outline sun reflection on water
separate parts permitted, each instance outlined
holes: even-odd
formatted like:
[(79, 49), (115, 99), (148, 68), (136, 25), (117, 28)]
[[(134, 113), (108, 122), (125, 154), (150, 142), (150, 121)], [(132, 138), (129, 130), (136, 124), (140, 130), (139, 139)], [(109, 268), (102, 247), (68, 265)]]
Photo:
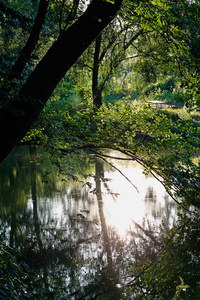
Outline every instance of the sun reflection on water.
[(126, 235), (127, 231), (128, 230), (132, 228), (132, 220), (136, 221), (141, 220), (144, 212), (144, 206), (142, 202), (136, 204), (136, 203), (129, 198), (124, 201), (125, 199), (120, 198), (116, 203), (109, 203), (106, 207), (106, 215), (107, 225), (115, 228), (118, 233), (122, 238)]
[[(109, 188), (114, 192), (112, 193), (118, 193), (118, 197), (114, 197), (110, 194), (104, 189), (103, 197), (104, 207), (104, 214), (106, 219), (107, 227), (115, 229), (118, 234), (121, 238), (125, 238), (128, 231), (134, 227), (134, 221), (141, 225), (145, 217), (146, 218), (151, 219), (152, 217), (151, 212), (149, 208), (149, 201), (152, 201), (151, 209), (153, 204), (156, 200), (160, 205), (164, 206), (164, 197), (166, 194), (164, 187), (158, 181), (153, 178), (145, 176), (141, 167), (139, 165), (137, 168), (131, 169), (126, 169), (126, 176), (132, 180), (133, 184), (137, 187), (138, 191), (134, 189), (132, 185), (118, 173), (112, 173), (112, 180), (109, 184)], [(153, 191), (156, 191), (156, 194), (152, 193), (152, 199), (147, 200), (147, 192), (148, 188)], [(105, 177), (111, 177), (111, 174), (109, 172), (105, 172)]]

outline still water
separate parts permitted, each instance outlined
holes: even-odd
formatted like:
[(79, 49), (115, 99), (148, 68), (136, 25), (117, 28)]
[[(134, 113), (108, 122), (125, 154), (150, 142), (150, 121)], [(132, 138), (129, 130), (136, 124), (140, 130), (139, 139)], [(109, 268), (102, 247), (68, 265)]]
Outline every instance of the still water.
[[(30, 266), (39, 272), (52, 287), (59, 289), (65, 299), (101, 299), (99, 295), (104, 294), (104, 299), (121, 299), (120, 285), (128, 283), (130, 279), (131, 267), (138, 258), (152, 257), (160, 248), (160, 237), (165, 235), (167, 231), (175, 225), (177, 212), (176, 203), (169, 197), (161, 183), (151, 176), (144, 176), (142, 167), (138, 164), (133, 162), (114, 160), (110, 160), (133, 184), (131, 183), (115, 169), (98, 159), (92, 158), (85, 167), (94, 175), (90, 177), (91, 188), (81, 182), (75, 182), (53, 173), (46, 177), (47, 165), (32, 164), (29, 149), (25, 147), (17, 149), (1, 166), (0, 171), (0, 230), (1, 236), (8, 245), (16, 247), (23, 253), (24, 259)], [(120, 154), (112, 153), (113, 157)]]

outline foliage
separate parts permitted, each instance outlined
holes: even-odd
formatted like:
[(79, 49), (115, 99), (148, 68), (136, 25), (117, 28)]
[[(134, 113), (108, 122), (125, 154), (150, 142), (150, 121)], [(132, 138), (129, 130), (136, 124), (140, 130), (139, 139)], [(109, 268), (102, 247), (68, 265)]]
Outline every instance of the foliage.
[(200, 288), (199, 284), (200, 280), (199, 265), (199, 218), (198, 212), (190, 212), (189, 214), (181, 213), (179, 215), (178, 225), (168, 232), (167, 236), (160, 237), (157, 239), (164, 239), (164, 244), (162, 249), (156, 252), (155, 258), (148, 257), (147, 259), (139, 258), (132, 270), (133, 274), (131, 279), (127, 285), (128, 286), (127, 290), (128, 294), (134, 296), (134, 299), (198, 299), (200, 294)]
[(173, 298), (171, 299), (174, 300), (179, 299), (179, 298), (181, 291), (186, 291), (187, 288), (189, 288), (189, 286), (184, 284), (184, 282), (182, 278), (180, 278), (181, 282), (181, 284), (176, 287), (176, 292)]
[(12, 299), (12, 300), (16, 299), (55, 299), (54, 294), (52, 293), (47, 285), (44, 285), (43, 279), (31, 270), (22, 260), (19, 253), (10, 247), (5, 245), (1, 241), (0, 248), (0, 298), (5, 300)]
[(143, 88), (146, 84), (158, 82), (167, 76), (177, 77), (181, 81), (182, 86), (186, 88), (186, 92), (184, 98), (185, 103), (188, 107), (192, 107), (196, 102), (199, 91), (199, 58), (196, 54), (200, 46), (199, 39), (199, 1), (175, 1), (140, 1), (139, 5), (135, 7), (133, 3), (133, 10), (138, 16), (140, 20), (142, 28), (145, 30), (145, 34), (139, 37), (136, 46), (138, 58), (135, 65), (135, 70), (140, 77), (140, 84)]
[[(94, 44), (91, 46), (79, 60), (76, 66), (59, 85), (35, 124), (22, 142), (39, 146), (46, 150), (44, 159), (51, 160), (52, 164), (62, 172), (78, 180), (74, 173), (75, 168), (87, 178), (87, 173), (82, 169), (81, 160), (88, 160), (89, 153), (94, 153), (102, 158), (106, 159), (104, 149), (115, 149), (126, 155), (128, 159), (137, 161), (144, 166), (146, 174), (150, 172), (161, 181), (169, 193), (188, 209), (192, 205), (200, 208), (200, 196), (199, 129), (200, 131), (199, 118), (183, 112), (175, 114), (150, 108), (137, 102), (125, 101), (120, 98), (128, 98), (129, 94), (143, 90), (147, 96), (153, 93), (155, 98), (173, 101), (182, 100), (190, 109), (199, 97), (199, 51), (200, 47), (199, 32), (199, 1), (125, 1), (119, 19), (102, 34), (102, 46), (98, 63), (100, 68), (99, 79), (99, 90), (105, 89), (104, 95), (115, 104), (103, 105), (98, 111), (91, 106), (91, 77), (88, 71), (93, 69)], [(57, 37), (62, 32), (80, 16), (84, 7), (83, 1), (51, 1), (39, 40), (20, 79), (12, 78), (10, 70), (23, 47), (30, 33), (38, 7), (38, 1), (13, 1), (1, 1), (0, 26), (2, 93), (4, 100), (0, 107), (9, 110), (10, 101), (17, 93), (38, 61)], [(197, 235), (198, 221), (190, 222), (184, 215), (184, 222), (180, 221), (179, 231), (169, 233), (166, 242), (169, 252), (165, 257), (161, 254), (157, 259), (156, 265), (152, 266), (150, 260), (139, 264), (133, 270), (138, 276), (130, 290), (139, 297), (145, 295), (149, 300), (159, 296), (165, 298), (182, 296), (184, 288), (189, 285), (185, 295), (193, 297), (192, 282), (195, 273), (200, 276), (194, 264), (199, 262), (194, 246), (190, 253), (185, 250), (190, 241), (186, 235), (181, 236), (181, 232), (191, 233), (196, 245), (198, 245)], [(39, 291), (44, 287), (35, 281), (35, 276), (26, 267), (15, 262), (15, 257), (2, 245), (1, 254), (1, 293), (13, 299), (32, 297), (42, 299)], [(129, 87), (131, 83), (135, 88), (123, 88), (123, 82), (130, 74)], [(187, 263), (192, 276), (184, 275), (182, 266)], [(79, 166), (75, 165), (73, 157), (79, 157)], [(173, 280), (169, 279), (170, 270), (174, 270)], [(51, 295), (47, 289), (46, 293), (49, 300)], [(117, 96), (121, 100), (116, 102)], [(111, 72), (114, 76), (111, 81)], [(124, 53), (129, 47), (129, 52)], [(136, 78), (139, 84), (135, 84)], [(38, 286), (37, 292), (34, 287)], [(162, 282), (161, 286), (156, 284)]]
[(167, 79), (163, 82), (156, 82), (155, 84), (151, 84), (150, 86), (146, 88), (145, 93), (147, 95), (148, 95), (152, 92), (154, 92), (159, 89), (162, 91), (170, 91), (172, 92), (175, 87), (175, 83), (173, 79), (174, 78), (170, 78), (168, 79)]
[(86, 111), (84, 115), (78, 112), (74, 119), (70, 117), (67, 124), (69, 133), (69, 136), (74, 136), (74, 131), (79, 125), (79, 131), (78, 138), (80, 138), (78, 147), (90, 149), (101, 148), (111, 148), (121, 151), (129, 156), (133, 159), (140, 161), (145, 167), (164, 178), (164, 183), (169, 192), (173, 186), (176, 193), (190, 203), (198, 206), (199, 198), (199, 186), (198, 182), (199, 166), (194, 165), (192, 161), (193, 156), (198, 153), (199, 147), (199, 127), (197, 127), (190, 121), (185, 121), (178, 118), (173, 122), (166, 113), (159, 113), (155, 110), (144, 107), (139, 107), (130, 103), (121, 101), (114, 106), (104, 107), (97, 113), (91, 117), (91, 111)]
[[(156, 83), (152, 83), (148, 85), (141, 91), (141, 95), (146, 96), (148, 101), (151, 100), (161, 100), (163, 103), (171, 105), (184, 106), (184, 104), (186, 97), (186, 89), (183, 87), (181, 87), (181, 82), (177, 80), (177, 79), (170, 76), (171, 77), (167, 77), (163, 80), (157, 80)], [(192, 108), (195, 109), (195, 107)]]
[(47, 114), (43, 113), (37, 125), (26, 138), (26, 141), (34, 140), (34, 135), (40, 145), (50, 152), (55, 159), (56, 155), (61, 161), (63, 155), (69, 157), (76, 155), (83, 159), (88, 151), (94, 152), (97, 151), (104, 155), (99, 149), (114, 149), (120, 151), (128, 156), (131, 160), (135, 160), (142, 164), (145, 168), (147, 173), (151, 172), (154, 176), (162, 178), (162, 182), (170, 194), (180, 198), (186, 206), (192, 204), (200, 208), (200, 181), (199, 174), (200, 174), (198, 158), (199, 152), (199, 122), (193, 121), (191, 115), (189, 120), (187, 114), (171, 115), (166, 111), (159, 111), (144, 105), (143, 106), (126, 100), (118, 102), (114, 105), (103, 106), (97, 111), (91, 107), (80, 106), (78, 111), (74, 114), (65, 113), (65, 105), (60, 102), (52, 102), (47, 110)]
[[(86, 152), (79, 148), (80, 140), (76, 132), (71, 135), (71, 137), (66, 126), (67, 114), (76, 114), (77, 110), (84, 111), (86, 106), (88, 110), (90, 106), (86, 103), (83, 103), (72, 101), (70, 97), (74, 98), (74, 90), (72, 86), (68, 85), (66, 81), (65, 81), (58, 86), (59, 91), (48, 103), (39, 118), (34, 127), (31, 129), (21, 143), (42, 148), (45, 152), (39, 157), (40, 162), (49, 161), (55, 169), (64, 175), (69, 176), (76, 181), (80, 178), (77, 174), (87, 177), (87, 173), (83, 170), (82, 161), (88, 160)], [(71, 87), (68, 91), (69, 98), (62, 97), (57, 102), (59, 95), (67, 93), (66, 86)]]
[[(1, 78), (0, 82), (1, 90), (1, 105), (5, 110), (9, 109), (11, 101), (19, 91), (37, 64), (45, 54), (47, 50), (57, 38), (61, 31), (66, 29), (79, 15), (83, 5), (82, 1), (66, 1), (48, 0), (34, 1), (30, 0), (26, 1), (21, 0), (17, 1), (12, 0), (8, 2), (1, 0), (0, 17), (0, 43), (1, 47), (0, 54), (1, 58), (0, 67), (0, 74)], [(39, 18), (37, 15), (41, 4), (46, 1), (47, 8), (45, 14), (43, 23), (34, 27), (36, 20), (40, 24), (41, 13)], [(17, 72), (22, 64), (24, 65), (19, 75)], [(33, 43), (30, 47), (31, 41), (29, 41), (30, 36), (31, 36)], [(42, 27), (39, 31), (38, 27)], [(80, 6), (78, 9), (78, 3)]]

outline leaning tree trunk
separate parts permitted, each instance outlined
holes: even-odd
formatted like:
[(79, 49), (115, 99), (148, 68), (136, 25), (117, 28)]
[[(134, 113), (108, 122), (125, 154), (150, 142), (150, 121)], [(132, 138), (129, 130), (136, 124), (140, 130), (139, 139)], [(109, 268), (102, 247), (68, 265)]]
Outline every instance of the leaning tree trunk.
[(56, 86), (70, 68), (84, 51), (91, 43), (112, 20), (115, 16), (120, 7), (122, 0), (117, 0), (112, 2), (108, 2), (105, 0), (93, 0), (83, 15), (69, 28), (66, 31), (62, 32), (58, 39), (51, 47), (47, 53), (40, 62), (29, 77), (19, 93), (10, 103), (9, 111), (7, 111), (1, 116), (0, 123), (0, 141), (1, 145), (0, 150), (0, 162), (2, 162), (18, 143), (25, 135), (32, 125), (37, 119), (41, 111), (44, 107), (48, 99), (51, 95)]

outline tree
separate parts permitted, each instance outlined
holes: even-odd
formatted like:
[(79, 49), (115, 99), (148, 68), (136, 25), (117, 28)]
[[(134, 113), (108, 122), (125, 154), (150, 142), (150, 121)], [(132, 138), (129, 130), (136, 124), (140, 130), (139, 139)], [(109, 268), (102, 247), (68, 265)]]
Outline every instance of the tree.
[[(124, 60), (129, 59), (127, 54), (127, 50), (131, 47), (133, 43), (137, 41), (138, 37), (144, 33), (144, 31), (138, 23), (138, 19), (136, 15), (132, 20), (124, 22), (120, 16), (117, 18), (96, 38), (94, 43), (92, 43), (81, 57), (76, 64), (75, 68), (81, 70), (80, 81), (84, 82), (88, 80), (88, 77), (91, 81), (93, 105), (98, 108), (102, 105), (102, 94), (106, 86), (112, 77), (118, 77), (120, 72), (119, 69), (122, 64)], [(85, 73), (81, 72), (85, 69)], [(123, 7), (121, 10), (123, 11)]]
[[(121, 30), (122, 31), (112, 36), (112, 37), (108, 44), (100, 52), (102, 43), (101, 40), (101, 35), (96, 39), (94, 57), (92, 77), (92, 82), (93, 100), (94, 104), (98, 109), (102, 104), (102, 92), (105, 85), (111, 75), (117, 68), (126, 56), (126, 51), (139, 36), (143, 33), (143, 29), (139, 28), (130, 36), (127, 26)], [(106, 69), (102, 75), (101, 81), (99, 78), (99, 73), (101, 64), (107, 65)], [(109, 59), (105, 60), (105, 55), (108, 55)], [(110, 52), (110, 55), (107, 53)], [(99, 84), (98, 82), (99, 79)]]
[(46, 16), (49, 2), (49, 0), (40, 0), (38, 11), (32, 30), (26, 43), (19, 55), (15, 63), (12, 67), (11, 69), (10, 76), (12, 78), (19, 78), (24, 69), (26, 64), (30, 58), (31, 55), (39, 39), (39, 37), (42, 27), (44, 23), (45, 17)]
[(0, 161), (1, 163), (23, 137), (37, 119), (37, 118), (56, 86), (70, 68), (82, 53), (101, 32), (112, 20), (115, 16), (120, 8), (122, 0), (111, 1), (93, 0), (84, 13), (78, 19), (75, 23), (71, 25), (68, 29), (61, 32), (58, 38), (38, 64), (18, 93), (13, 99), (9, 101), (9, 109), (2, 108), (0, 115), (0, 129), (1, 127), (0, 138), (2, 147), (1, 148)]
[[(132, 61), (129, 49), (129, 64), (132, 63), (132, 74), (146, 85), (157, 80), (165, 80), (169, 76), (177, 79), (187, 85), (192, 81), (193, 91), (195, 85), (194, 74), (198, 73), (199, 65), (198, 58), (195, 54), (199, 46), (198, 39), (198, 18), (197, 18), (199, 7), (197, 3), (190, 3), (182, 0), (178, 2), (168, 1), (140, 1), (139, 4), (134, 1), (124, 2), (118, 19), (111, 23), (107, 28), (88, 49), (78, 62), (77, 68), (84, 68), (85, 72), (81, 71), (81, 83), (92, 80), (92, 94), (94, 105), (98, 107), (102, 104), (102, 92), (111, 77), (119, 71), (120, 62), (127, 57), (126, 50), (132, 47), (134, 55)], [(186, 98), (186, 102), (190, 101)]]
[(179, 1), (153, 1), (141, 3), (136, 10), (141, 21), (142, 28), (149, 29), (149, 33), (140, 37), (136, 46), (136, 50), (138, 54), (139, 58), (136, 65), (136, 71), (141, 77), (146, 85), (150, 82), (154, 82), (158, 79), (170, 75), (177, 78), (182, 82), (182, 87), (187, 87), (187, 92), (184, 100), (186, 105), (189, 106), (194, 105), (194, 100), (193, 98), (199, 94), (199, 58), (198, 54), (200, 45), (199, 40), (199, 10), (200, 8), (199, 1), (189, 1), (181, 0)]

